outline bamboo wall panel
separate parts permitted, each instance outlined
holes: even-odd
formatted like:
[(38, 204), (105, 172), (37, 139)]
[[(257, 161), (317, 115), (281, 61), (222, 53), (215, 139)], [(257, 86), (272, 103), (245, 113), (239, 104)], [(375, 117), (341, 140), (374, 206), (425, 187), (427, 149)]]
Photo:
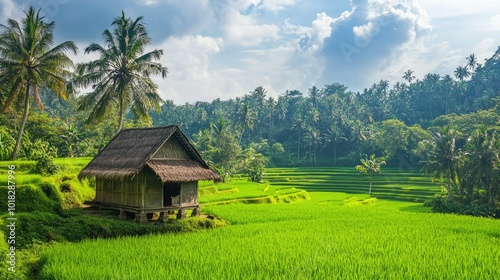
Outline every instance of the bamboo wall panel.
[(163, 184), (159, 178), (150, 170), (146, 169), (148, 171), (143, 171), (146, 177), (145, 202), (145, 207), (162, 207), (163, 203)]
[(96, 179), (96, 194), (95, 201), (98, 202), (102, 202), (103, 198), (103, 181), (100, 179)]
[(193, 205), (197, 203), (197, 182), (190, 182), (186, 183), (182, 183), (181, 191), (182, 205)]

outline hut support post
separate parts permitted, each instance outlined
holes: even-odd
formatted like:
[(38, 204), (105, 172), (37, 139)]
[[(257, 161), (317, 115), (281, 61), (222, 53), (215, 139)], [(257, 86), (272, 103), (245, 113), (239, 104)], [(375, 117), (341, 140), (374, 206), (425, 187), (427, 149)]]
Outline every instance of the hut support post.
[(186, 218), (186, 213), (184, 209), (182, 208), (178, 210), (177, 215), (177, 219), (182, 219)]
[(195, 208), (194, 208), (191, 216), (200, 216), (201, 212), (200, 207), (198, 206)]
[(119, 215), (119, 219), (124, 220), (126, 219), (126, 214), (124, 209), (120, 209), (119, 211), (120, 211)]
[(138, 214), (137, 212), (135, 215), (135, 220), (140, 223), (144, 223), (147, 222), (147, 217), (144, 211), (145, 210), (140, 210)]
[(167, 221), (168, 217), (168, 211), (162, 211), (160, 214), (159, 221), (163, 222)]

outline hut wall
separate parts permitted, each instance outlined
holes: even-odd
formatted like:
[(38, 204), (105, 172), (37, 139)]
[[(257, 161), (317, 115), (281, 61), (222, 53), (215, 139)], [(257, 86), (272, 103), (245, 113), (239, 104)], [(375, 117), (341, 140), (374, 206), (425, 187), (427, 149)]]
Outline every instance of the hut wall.
[(190, 157), (175, 137), (171, 137), (153, 156), (152, 158), (157, 159), (167, 158), (170, 159), (189, 159)]
[(98, 202), (102, 202), (103, 200), (103, 182), (102, 180), (97, 178), (96, 181), (96, 194), (95, 201)]
[(198, 194), (198, 183), (196, 182), (186, 182), (188, 183), (183, 183), (181, 187), (181, 193), (180, 197), (181, 201), (181, 205), (196, 205), (198, 202), (197, 196)]
[(145, 208), (159, 207), (163, 207), (163, 184), (159, 178), (153, 172), (146, 168), (143, 172), (146, 180), (145, 195)]
[(123, 183), (124, 188), (123, 189), (123, 199), (122, 203), (123, 205), (140, 207), (141, 203), (141, 194), (140, 192), (141, 176), (135, 176), (135, 177), (129, 180), (124, 180)]
[(112, 203), (113, 189), (113, 180), (101, 179), (102, 185), (102, 198), (101, 202), (108, 203)]
[(141, 184), (143, 184), (143, 176), (136, 176), (133, 178), (125, 178), (122, 180), (101, 179), (97, 178), (96, 181), (96, 195), (95, 202), (123, 205), (125, 206), (140, 207), (142, 201)]

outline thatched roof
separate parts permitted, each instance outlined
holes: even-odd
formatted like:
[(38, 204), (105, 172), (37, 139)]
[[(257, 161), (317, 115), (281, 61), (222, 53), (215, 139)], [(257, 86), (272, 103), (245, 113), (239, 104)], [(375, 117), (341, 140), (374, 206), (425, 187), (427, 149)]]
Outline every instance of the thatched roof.
[(193, 160), (149, 160), (147, 164), (161, 179), (163, 182), (172, 181), (176, 182), (183, 181), (194, 181), (210, 179), (216, 181), (220, 180), (219, 176), (209, 169), (205, 168), (199, 163)]
[[(135, 176), (145, 167), (151, 168), (159, 177), (164, 182), (183, 182), (203, 180), (220, 180), (220, 177), (208, 167), (194, 147), (176, 124), (164, 127), (146, 128), (137, 128), (122, 130), (107, 145), (79, 174), (79, 178), (93, 176), (106, 179), (122, 179)], [(152, 157), (171, 137), (175, 137), (189, 156), (189, 159), (179, 160), (162, 160), (152, 159)]]

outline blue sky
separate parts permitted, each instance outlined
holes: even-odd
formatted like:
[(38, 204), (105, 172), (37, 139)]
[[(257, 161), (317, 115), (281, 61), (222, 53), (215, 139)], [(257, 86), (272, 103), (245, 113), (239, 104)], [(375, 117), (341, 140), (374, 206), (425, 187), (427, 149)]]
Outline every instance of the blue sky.
[(73, 58), (78, 63), (96, 58), (82, 53), (89, 43), (102, 43), (101, 34), (122, 11), (132, 18), (143, 16), (153, 42), (150, 47), (165, 50), (161, 63), (170, 69), (167, 79), (156, 79), (163, 99), (171, 99), (177, 104), (199, 101), (210, 101), (216, 98), (227, 99), (243, 95), (262, 85), (270, 96), (278, 96), (288, 90), (297, 89), (305, 93), (314, 85), (320, 88), (327, 84), (340, 83), (347, 85), (351, 91), (359, 91), (382, 79), (389, 80), (391, 84), (401, 80), (404, 71), (412, 69), (420, 80), (426, 73), (451, 74), (458, 65), (465, 65), (467, 56), (473, 52), (481, 61), (491, 56), (500, 44), (500, 0), (459, 1), (453, 0), (203, 0), (88, 0), (84, 1), (70, 0), (0, 0), (0, 22), (5, 23), (8, 18), (21, 19), (24, 11), (31, 5), (41, 9), (47, 19), (56, 22), (56, 43), (68, 40), (75, 41), (81, 51)]

